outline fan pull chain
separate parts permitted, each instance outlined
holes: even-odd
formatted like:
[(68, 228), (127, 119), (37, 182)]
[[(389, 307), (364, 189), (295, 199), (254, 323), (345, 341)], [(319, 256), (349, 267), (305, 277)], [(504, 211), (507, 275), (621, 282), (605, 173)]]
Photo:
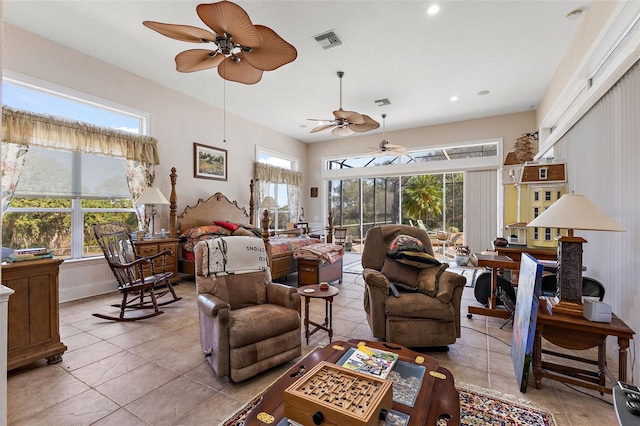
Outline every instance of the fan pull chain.
[[(223, 143), (226, 143), (226, 79), (223, 79)], [(223, 61), (223, 67), (225, 67), (224, 63)]]

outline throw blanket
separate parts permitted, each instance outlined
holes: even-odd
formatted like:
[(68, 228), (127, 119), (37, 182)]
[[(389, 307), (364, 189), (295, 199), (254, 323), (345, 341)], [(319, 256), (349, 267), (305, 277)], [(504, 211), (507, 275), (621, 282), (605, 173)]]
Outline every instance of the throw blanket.
[(299, 248), (294, 252), (294, 258), (296, 259), (303, 258), (301, 259), (314, 260), (320, 259), (330, 263), (334, 263), (343, 256), (343, 246), (329, 243), (319, 243)]
[(216, 275), (220, 273), (245, 273), (268, 269), (267, 256), (263, 240), (258, 238), (246, 236), (232, 236), (212, 239), (205, 241), (205, 251), (203, 254), (203, 260), (202, 271), (204, 276)]

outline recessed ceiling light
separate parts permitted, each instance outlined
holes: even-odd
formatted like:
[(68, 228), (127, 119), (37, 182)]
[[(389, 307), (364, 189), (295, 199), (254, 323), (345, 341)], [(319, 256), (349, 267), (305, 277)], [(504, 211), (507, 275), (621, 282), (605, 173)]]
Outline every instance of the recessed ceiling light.
[(477, 95), (482, 96), (487, 95), (491, 92), (488, 90), (483, 90), (477, 93), (479, 94)]
[(457, 96), (453, 96), (449, 99), (452, 101), (457, 101), (458, 99), (458, 97)]
[(435, 15), (439, 12), (440, 8), (440, 6), (436, 4), (429, 6), (429, 8), (427, 10), (427, 14), (431, 16)]

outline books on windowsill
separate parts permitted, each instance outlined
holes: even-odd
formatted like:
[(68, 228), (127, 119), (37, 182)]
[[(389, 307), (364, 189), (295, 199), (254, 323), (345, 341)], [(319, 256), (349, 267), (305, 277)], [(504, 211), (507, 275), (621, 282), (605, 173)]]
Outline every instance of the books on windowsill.
[(53, 254), (49, 249), (45, 248), (29, 248), (25, 249), (15, 249), (8, 253), (3, 253), (3, 260), (11, 263), (16, 262), (36, 260), (53, 258)]
[(385, 379), (393, 369), (398, 359), (399, 355), (395, 353), (372, 348), (363, 345), (357, 348), (342, 365), (342, 367), (359, 372), (373, 375)]

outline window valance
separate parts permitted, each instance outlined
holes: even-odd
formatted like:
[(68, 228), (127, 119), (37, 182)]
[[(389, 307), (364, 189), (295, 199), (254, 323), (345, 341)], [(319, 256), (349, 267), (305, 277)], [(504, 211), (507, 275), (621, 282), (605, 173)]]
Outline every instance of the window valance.
[(113, 156), (148, 164), (159, 164), (159, 157), (157, 149), (157, 140), (149, 136), (139, 135), (101, 127), (78, 121), (69, 120), (44, 114), (39, 114), (17, 110), (2, 106), (2, 142), (31, 146), (39, 146), (58, 150), (77, 151), (93, 154)]
[(284, 183), (301, 187), (303, 184), (303, 174), (300, 172), (273, 166), (263, 163), (256, 162), (254, 170), (254, 179), (275, 183)]

